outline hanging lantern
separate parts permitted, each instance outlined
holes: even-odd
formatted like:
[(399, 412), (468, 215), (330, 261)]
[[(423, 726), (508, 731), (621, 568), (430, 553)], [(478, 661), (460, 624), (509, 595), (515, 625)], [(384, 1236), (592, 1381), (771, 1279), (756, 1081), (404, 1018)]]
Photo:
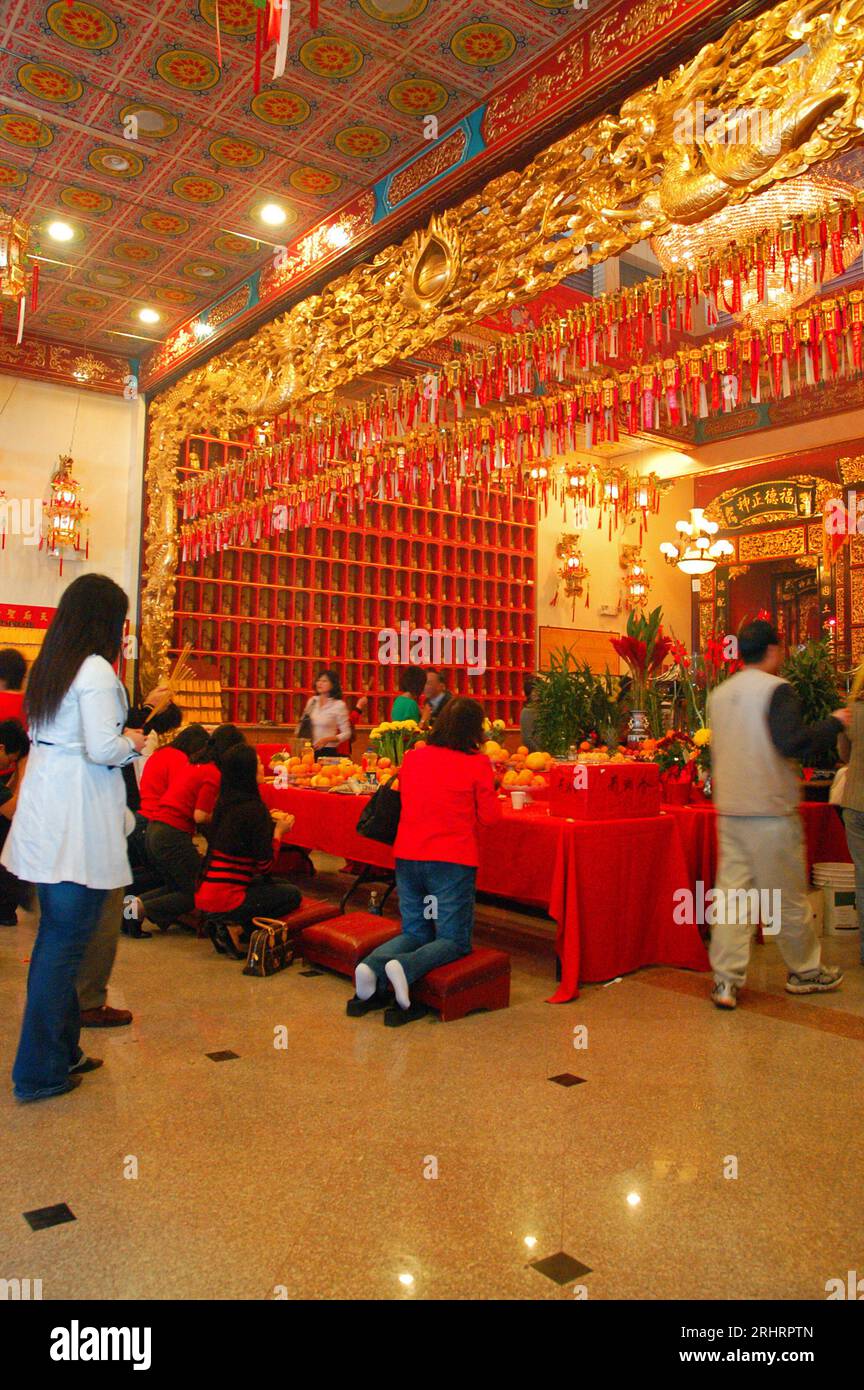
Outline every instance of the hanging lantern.
[(28, 269), (26, 261), (30, 231), (28, 227), (13, 216), (0, 209), (0, 299), (10, 299), (16, 303), (18, 324), (16, 342), (20, 343), (23, 333), (24, 316), (28, 289)]
[[(562, 535), (556, 547), (556, 555), (561, 562), (558, 568), (559, 590), (562, 585), (565, 597), (571, 600), (573, 617), (575, 617), (575, 599), (586, 592), (586, 608), (589, 604), (590, 598), (588, 591), (589, 572), (581, 552), (581, 535), (572, 533)], [(551, 606), (557, 605), (558, 594), (557, 590)]]
[[(68, 455), (61, 455), (50, 485), (51, 491), (50, 499), (44, 504), (42, 539), (39, 545), (45, 544), (47, 555), (60, 557), (60, 572), (62, 576), (63, 556), (70, 551), (80, 552), (82, 548), (81, 541), (81, 524), (89, 509), (82, 505), (80, 485), (72, 476), (73, 459)], [(89, 538), (84, 545), (85, 556), (89, 556)]]
[(629, 545), (621, 547), (620, 562), (624, 572), (622, 578), (622, 601), (625, 612), (637, 611), (645, 606), (651, 581), (644, 566), (640, 546)]

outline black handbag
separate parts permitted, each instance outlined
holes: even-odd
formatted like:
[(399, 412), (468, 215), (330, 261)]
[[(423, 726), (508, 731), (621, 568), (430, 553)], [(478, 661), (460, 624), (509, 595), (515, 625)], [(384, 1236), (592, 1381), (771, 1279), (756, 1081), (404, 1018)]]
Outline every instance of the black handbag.
[(299, 939), (302, 929), (293, 928), (290, 920), (257, 917), (253, 919), (253, 929), (250, 937), (247, 961), (243, 971), (245, 975), (268, 977), (290, 966), (295, 958)]
[(401, 794), (390, 785), (398, 776), (398, 772), (377, 789), (360, 815), (356, 829), (361, 836), (389, 845), (394, 843), (398, 831), (401, 812)]
[(296, 737), (300, 740), (306, 741), (311, 740), (313, 732), (311, 717), (308, 713), (304, 713), (299, 723)]

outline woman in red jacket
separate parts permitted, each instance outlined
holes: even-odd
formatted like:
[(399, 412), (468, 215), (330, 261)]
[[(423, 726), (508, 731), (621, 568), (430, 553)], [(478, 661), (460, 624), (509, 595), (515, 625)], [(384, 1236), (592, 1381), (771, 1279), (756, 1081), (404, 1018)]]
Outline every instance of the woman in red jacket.
[(401, 817), (394, 850), (403, 934), (377, 948), (355, 969), (355, 996), (346, 1006), (349, 1016), (357, 1016), (387, 1004), (386, 986), (389, 981), (395, 994), (397, 1007), (388, 1009), (385, 1022), (394, 1026), (421, 1016), (427, 1010), (410, 1002), (410, 985), (433, 969), (471, 953), (480, 826), (496, 823), (502, 814), (489, 759), (479, 751), (483, 736), (483, 708), (473, 699), (457, 698), (450, 700), (437, 719), (427, 745), (408, 752), (400, 769)]

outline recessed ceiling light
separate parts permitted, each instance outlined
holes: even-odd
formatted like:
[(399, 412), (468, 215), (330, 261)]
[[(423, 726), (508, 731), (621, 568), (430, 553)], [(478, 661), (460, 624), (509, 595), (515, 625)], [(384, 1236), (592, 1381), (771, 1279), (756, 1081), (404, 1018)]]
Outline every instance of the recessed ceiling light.
[(157, 311), (148, 307), (144, 307), (139, 312), (138, 316), (141, 321), (148, 324), (154, 324), (159, 322), (161, 317)]
[(405, 1287), (411, 1287), (414, 1283), (414, 1278), (412, 1274), (405, 1272), (399, 1274), (399, 1282)]
[(641, 1204), (641, 1197), (639, 1193), (634, 1191), (627, 1194), (627, 1202), (632, 1208)]
[(273, 203), (267, 203), (260, 210), (259, 215), (262, 221), (271, 226), (278, 226), (284, 224), (287, 219), (287, 214), (284, 208), (277, 204)]
[(115, 153), (107, 153), (102, 158), (102, 163), (107, 167), (115, 171), (124, 171), (130, 168), (130, 162), (125, 156)]
[(216, 270), (212, 267), (207, 265), (199, 265), (191, 267), (191, 273), (199, 277), (207, 278), (212, 277), (216, 274)]
[(52, 240), (59, 242), (66, 242), (72, 240), (75, 234), (74, 229), (66, 222), (57, 220), (50, 223), (47, 228), (47, 233)]

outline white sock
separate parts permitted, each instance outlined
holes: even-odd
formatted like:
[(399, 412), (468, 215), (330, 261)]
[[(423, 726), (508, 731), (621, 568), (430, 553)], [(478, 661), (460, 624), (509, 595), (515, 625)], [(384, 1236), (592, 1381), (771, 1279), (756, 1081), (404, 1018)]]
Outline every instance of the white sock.
[(385, 966), (385, 972), (393, 988), (398, 1005), (403, 1009), (408, 1009), (410, 1005), (409, 987), (402, 964), (398, 960), (394, 959), (387, 962)]
[(375, 973), (368, 965), (361, 963), (355, 968), (355, 990), (357, 998), (364, 1002), (374, 995), (377, 985), (377, 979)]

